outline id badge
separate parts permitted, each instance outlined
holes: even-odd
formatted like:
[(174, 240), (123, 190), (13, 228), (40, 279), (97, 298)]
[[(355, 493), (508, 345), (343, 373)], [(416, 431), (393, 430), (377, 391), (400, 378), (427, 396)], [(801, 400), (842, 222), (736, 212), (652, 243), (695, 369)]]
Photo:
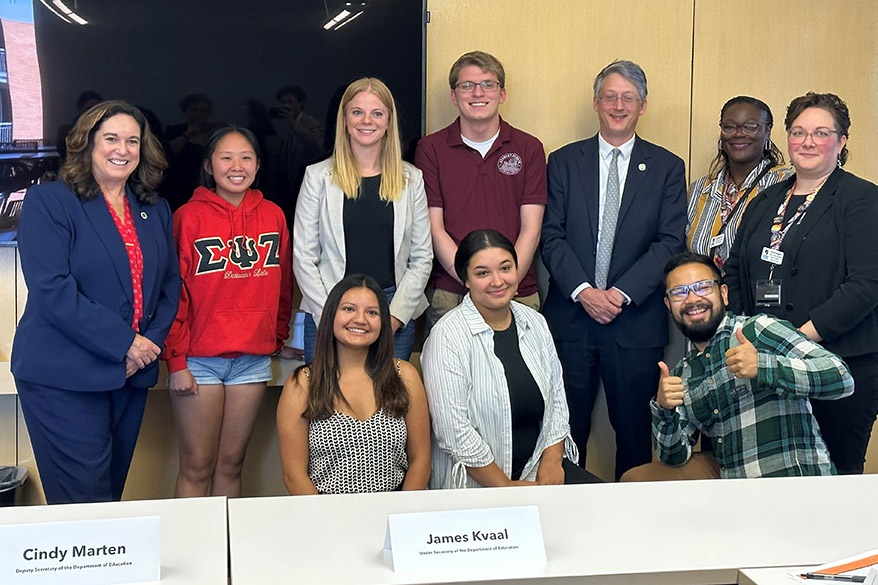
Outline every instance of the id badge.
[(784, 256), (784, 252), (779, 250), (775, 250), (770, 248), (766, 246), (763, 249), (760, 257), (763, 261), (780, 266), (783, 262)]
[(725, 237), (724, 233), (713, 237), (709, 240), (709, 248), (713, 249), (720, 246), (724, 243)]
[(781, 297), (782, 281), (775, 279), (770, 279), (766, 280), (756, 280), (756, 293), (755, 302), (756, 306), (765, 307), (775, 307), (781, 305)]

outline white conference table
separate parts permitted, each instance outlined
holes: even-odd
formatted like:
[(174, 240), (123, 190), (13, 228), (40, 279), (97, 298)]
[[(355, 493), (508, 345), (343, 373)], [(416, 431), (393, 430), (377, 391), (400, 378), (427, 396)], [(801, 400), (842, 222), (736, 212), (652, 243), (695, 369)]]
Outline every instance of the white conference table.
[(222, 497), (133, 501), (104, 503), (14, 507), (0, 508), (0, 525), (154, 516), (161, 516), (161, 580), (144, 582), (140, 585), (228, 585), (228, 566), (226, 498)]
[[(238, 499), (228, 501), (233, 585), (284, 583), (361, 584), (516, 582), (567, 584), (701, 584), (736, 583), (740, 568), (814, 565), (874, 548), (869, 528), (878, 524), (878, 506), (871, 505), (878, 490), (878, 476), (862, 476), (677, 482), (435, 491), (354, 495)], [(464, 574), (395, 574), (382, 553), (387, 514), (521, 505), (539, 506), (548, 563), (544, 569), (525, 574), (480, 573), (471, 570)]]

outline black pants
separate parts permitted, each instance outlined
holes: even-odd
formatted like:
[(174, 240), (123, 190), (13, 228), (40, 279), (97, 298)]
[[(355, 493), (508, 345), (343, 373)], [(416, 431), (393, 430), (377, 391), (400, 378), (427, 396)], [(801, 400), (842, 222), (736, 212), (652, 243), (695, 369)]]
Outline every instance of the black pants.
[(594, 483), (604, 483), (601, 479), (565, 458), (562, 461), (562, 467), (565, 473), (564, 485), (570, 485)]
[(604, 383), (609, 418), (616, 436), (615, 476), (617, 480), (628, 469), (651, 462), (652, 454), (650, 399), (656, 395), (659, 375), (657, 362), (663, 358), (664, 348), (623, 348), (613, 340), (589, 340), (584, 336), (574, 341), (555, 341), (562, 367), (570, 414), (571, 433), (580, 453), (580, 463), (584, 468), (587, 443), (591, 428), (592, 412), (600, 381)]
[(878, 352), (860, 356), (844, 358), (849, 368), (855, 383), (855, 391), (851, 396), (838, 400), (811, 400), (812, 409), (833, 462), (839, 474), (862, 474), (871, 432), (878, 412)]

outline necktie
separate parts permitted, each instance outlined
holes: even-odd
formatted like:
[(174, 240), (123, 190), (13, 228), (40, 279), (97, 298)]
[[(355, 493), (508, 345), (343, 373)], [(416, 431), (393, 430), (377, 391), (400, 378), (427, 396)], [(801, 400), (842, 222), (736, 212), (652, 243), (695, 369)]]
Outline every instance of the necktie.
[(618, 170), (618, 157), (621, 151), (615, 147), (612, 151), (612, 158), (609, 165), (605, 202), (597, 250), (595, 273), (595, 283), (597, 288), (606, 290), (608, 273), (610, 264), (620, 203), (620, 192)]

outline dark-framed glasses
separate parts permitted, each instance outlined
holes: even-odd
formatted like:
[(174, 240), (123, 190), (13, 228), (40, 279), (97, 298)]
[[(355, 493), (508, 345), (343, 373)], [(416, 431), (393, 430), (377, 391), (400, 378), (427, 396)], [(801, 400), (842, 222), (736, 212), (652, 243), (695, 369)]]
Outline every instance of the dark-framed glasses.
[(800, 127), (793, 127), (788, 132), (788, 140), (790, 144), (797, 145), (803, 143), (809, 135), (816, 145), (824, 145), (829, 142), (833, 134), (840, 133), (836, 130), (824, 127), (819, 127), (810, 132)]
[(715, 285), (719, 284), (718, 280), (708, 279), (685, 285), (676, 286), (666, 290), (666, 296), (673, 301), (683, 301), (688, 297), (689, 291), (700, 297), (705, 297), (711, 294), (714, 290)]
[(474, 91), (476, 86), (481, 87), (483, 91), (489, 92), (490, 91), (495, 91), (501, 87), (499, 82), (494, 80), (484, 80), (479, 82), (467, 81), (459, 82), (454, 86), (458, 89), (464, 92), (470, 92)]
[(734, 134), (739, 129), (746, 135), (752, 136), (757, 134), (763, 125), (762, 123), (752, 122), (747, 122), (743, 124), (736, 124), (729, 122), (721, 122), (719, 126), (723, 135), (730, 136)]
[(603, 106), (608, 107), (613, 106), (620, 99), (625, 107), (629, 107), (641, 101), (639, 97), (633, 94), (620, 94), (610, 93), (602, 96), (598, 96), (598, 100)]

